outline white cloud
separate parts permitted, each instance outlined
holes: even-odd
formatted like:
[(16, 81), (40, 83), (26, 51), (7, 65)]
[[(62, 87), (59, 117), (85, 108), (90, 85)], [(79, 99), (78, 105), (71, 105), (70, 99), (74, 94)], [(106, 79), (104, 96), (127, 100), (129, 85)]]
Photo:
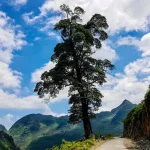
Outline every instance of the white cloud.
[(20, 50), (23, 46), (27, 44), (25, 40), (24, 39), (25, 36), (18, 26), (16, 26), (13, 24), (13, 20), (4, 13), (5, 12), (0, 11), (0, 55), (1, 53), (0, 58), (0, 86), (2, 86), (2, 88), (19, 88), (21, 83), (21, 78), (22, 74), (14, 70), (13, 70), (9, 67), (12, 61), (13, 57), (13, 51), (16, 50)]
[(25, 40), (24, 39), (25, 35), (23, 33), (19, 28), (19, 26), (16, 26), (12, 24), (13, 20), (7, 16), (6, 15), (5, 13), (0, 11), (0, 51), (4, 54), (10, 55), (9, 58), (10, 59), (2, 60), (6, 62), (6, 63), (10, 63), (12, 58), (12, 55), (11, 54), (13, 50), (20, 50), (22, 47), (23, 46), (27, 44)]
[(40, 78), (43, 72), (44, 73), (46, 71), (48, 71), (53, 68), (54, 68), (55, 64), (54, 63), (50, 61), (51, 62), (46, 63), (44, 66), (39, 69), (35, 70), (32, 74), (31, 81), (34, 83), (36, 83), (40, 81)]
[[(59, 114), (52, 112), (50, 108), (48, 103), (47, 102), (46, 104), (44, 99), (40, 99), (38, 96), (32, 95), (24, 97), (19, 97), (14, 94), (10, 94), (10, 93), (5, 91), (1, 89), (0, 90), (0, 107), (1, 111), (2, 109), (19, 110), (42, 110), (43, 112), (43, 114), (47, 115), (51, 115), (56, 116), (65, 115), (63, 114)], [(65, 92), (66, 94), (65, 90), (61, 92), (60, 91), (60, 96), (54, 99), (52, 99), (51, 98), (50, 103), (53, 103), (61, 100), (66, 97)]]
[(16, 87), (14, 88), (18, 88), (20, 87), (21, 79), (21, 74), (16, 73), (16, 72), (9, 68), (9, 65), (3, 62), (0, 62), (0, 71), (1, 69), (0, 74), (0, 85), (2, 85), (2, 87), (7, 88), (12, 88)]
[(139, 59), (134, 62), (131, 63), (126, 66), (124, 70), (125, 70), (125, 74), (129, 76), (134, 76), (139, 75), (143, 76), (149, 74), (150, 74), (150, 57), (147, 57)]
[(96, 51), (92, 56), (93, 57), (97, 59), (107, 59), (111, 61), (115, 61), (115, 60), (119, 59), (114, 49), (113, 49), (109, 46), (108, 42), (103, 42), (102, 44), (102, 48), (97, 50)]
[(14, 94), (10, 94), (10, 93), (5, 91), (1, 89), (0, 90), (0, 109), (7, 109), (24, 110), (43, 110), (45, 114), (51, 114), (51, 111), (48, 105), (49, 104), (47, 104), (39, 98), (38, 97), (33, 95), (25, 97), (19, 97)]
[(61, 37), (57, 34), (54, 32), (49, 32), (46, 34), (50, 37), (55, 38), (59, 41), (61, 40)]
[(125, 37), (120, 37), (117, 43), (119, 46), (124, 45), (133, 46), (133, 45), (138, 47), (140, 41), (135, 37), (129, 36)]
[(36, 16), (33, 16), (33, 13), (25, 16), (27, 16), (28, 17), (24, 18), (27, 23), (34, 23), (39, 20), (46, 16), (47, 16), (47, 14), (53, 11), (58, 13), (59, 7), (60, 5), (65, 4), (69, 5), (72, 9), (73, 8), (78, 5), (84, 8), (86, 12), (84, 16), (83, 15), (84, 21), (85, 21), (89, 20), (92, 15), (96, 13), (101, 13), (101, 14), (106, 16), (109, 26), (110, 24), (110, 28), (109, 30), (113, 33), (115, 33), (123, 29), (127, 31), (135, 30), (139, 30), (144, 31), (148, 29), (148, 26), (149, 22), (148, 18), (150, 15), (150, 5), (149, 0), (121, 0), (123, 1), (117, 0), (106, 0), (108, 1), (100, 0), (93, 0), (91, 3), (91, 0), (78, 0), (74, 1), (66, 0), (57, 0), (53, 1), (49, 0), (46, 0), (43, 5), (39, 8), (40, 12), (40, 14)]
[(0, 117), (0, 124), (4, 125), (6, 128), (7, 129), (9, 129), (13, 123), (15, 123), (19, 118), (14, 116), (11, 114), (7, 114), (6, 116)]
[(53, 16), (55, 17), (48, 18), (46, 23), (45, 27), (41, 28), (41, 31), (46, 31), (53, 28), (54, 25), (60, 21), (63, 17), (61, 16)]
[(145, 35), (144, 35), (141, 40), (140, 48), (143, 52), (142, 56), (149, 56), (150, 54), (150, 33), (149, 33)]
[(32, 12), (26, 13), (22, 15), (23, 18), (27, 24), (32, 24), (36, 22), (39, 18), (38, 16), (31, 18), (33, 19), (29, 18), (32, 17), (34, 13), (33, 10)]
[(21, 6), (26, 4), (27, 2), (27, 0), (12, 0), (11, 3), (12, 5), (17, 6)]
[[(25, 97), (19, 97), (16, 95), (18, 93), (20, 92), (21, 85), (22, 73), (19, 72), (10, 68), (10, 63), (11, 65), (14, 55), (13, 57), (13, 52), (16, 50), (21, 50), (23, 46), (27, 44), (28, 43), (24, 40), (25, 36), (18, 25), (15, 25), (13, 20), (4, 13), (5, 12), (0, 11), (0, 62), (0, 110), (4, 109), (25, 110), (44, 110), (42, 111), (46, 114), (58, 115), (54, 113), (53, 113), (49, 107), (48, 104), (45, 103), (40, 99), (36, 96), (33, 95)], [(15, 120), (12, 115), (7, 115), (7, 116), (0, 118), (0, 122), (2, 122), (7, 126), (5, 127), (10, 127), (10, 126), (14, 121)], [(11, 92), (7, 92), (6, 88), (8, 88), (14, 91), (16, 94), (14, 94), (9, 93)]]
[(7, 16), (6, 15), (5, 13), (0, 11), (0, 51), (4, 54), (8, 54), (9, 56), (9, 58), (4, 58), (7, 60), (2, 60), (8, 63), (10, 63), (12, 58), (12, 55), (11, 54), (13, 50), (20, 50), (22, 47), (23, 46), (27, 44), (25, 40), (22, 39), (25, 37), (25, 36), (21, 30), (20, 31), (19, 27), (12, 24), (13, 20)]
[(134, 103), (138, 104), (141, 100), (143, 100), (145, 94), (148, 88), (150, 81), (150, 57), (143, 57), (145, 58), (141, 58), (127, 65), (124, 70), (124, 73), (120, 74), (116, 74), (115, 77), (111, 76), (108, 76), (108, 81), (104, 86), (103, 88), (100, 88), (104, 96), (103, 101), (103, 107), (111, 109), (117, 106), (125, 99), (127, 99)]
[(38, 41), (41, 40), (41, 37), (36, 37), (35, 36), (34, 41)]
[[(56, 33), (52, 31), (49, 30), (52, 29), (53, 29), (54, 25), (60, 20), (62, 19), (62, 16), (53, 16), (55, 17), (48, 18), (45, 22), (45, 26), (39, 29), (41, 32), (44, 32), (50, 37), (57, 39), (58, 41), (61, 40), (61, 37)], [(33, 16), (33, 12), (29, 12), (31, 13), (27, 13), (23, 14), (23, 18), (27, 24), (31, 25), (33, 24), (41, 18), (40, 16), (33, 17), (32, 19), (29, 17)], [(41, 24), (43, 24), (43, 21), (40, 21)]]
[(127, 36), (128, 37), (123, 37), (119, 38), (118, 43), (119, 47), (120, 45), (135, 46), (139, 49), (138, 50), (142, 52), (142, 57), (145, 57), (150, 55), (150, 33), (148, 33), (144, 35), (141, 39), (142, 40), (140, 40), (135, 37)]

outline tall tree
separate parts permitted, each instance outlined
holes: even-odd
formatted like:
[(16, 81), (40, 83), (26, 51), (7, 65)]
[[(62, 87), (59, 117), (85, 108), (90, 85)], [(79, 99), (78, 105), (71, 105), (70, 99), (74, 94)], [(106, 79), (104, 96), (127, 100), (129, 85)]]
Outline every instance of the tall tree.
[(97, 111), (101, 105), (101, 99), (103, 96), (100, 91), (96, 87), (97, 85), (101, 85), (105, 82), (106, 74), (107, 70), (112, 70), (114, 66), (113, 66), (109, 60), (98, 60), (93, 58), (92, 55), (103, 45), (100, 43), (108, 38), (107, 34), (105, 31), (108, 27), (108, 25), (105, 17), (99, 14), (95, 14), (86, 24), (81, 24), (81, 17), (85, 12), (81, 7), (77, 7), (72, 11), (67, 5), (63, 5), (60, 7), (64, 15), (65, 19), (60, 20), (55, 26), (53, 30), (61, 32), (62, 42), (57, 44), (54, 49), (54, 53), (51, 58), (52, 62), (56, 63), (55, 67), (52, 69), (43, 73), (41, 77), (41, 82), (37, 83), (35, 90), (38, 94), (41, 99), (45, 94), (49, 94), (51, 98), (54, 98), (60, 93), (58, 92), (68, 86), (70, 87), (68, 92), (69, 98), (69, 103), (71, 107), (69, 111), (69, 122), (75, 124), (82, 120), (83, 122), (85, 137), (88, 138), (92, 132), (90, 120), (91, 119), (95, 118), (95, 111)]

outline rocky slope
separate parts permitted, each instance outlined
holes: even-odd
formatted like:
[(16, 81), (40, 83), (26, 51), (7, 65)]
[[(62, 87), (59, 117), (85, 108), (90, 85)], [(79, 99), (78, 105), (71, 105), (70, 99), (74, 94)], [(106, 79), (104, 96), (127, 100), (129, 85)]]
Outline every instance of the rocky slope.
[(123, 133), (124, 137), (132, 138), (137, 139), (144, 137), (145, 138), (149, 138), (150, 140), (150, 87), (148, 91), (149, 92), (147, 92), (143, 101), (128, 114), (124, 121), (124, 131)]
[(0, 131), (0, 150), (19, 150), (19, 147), (18, 149), (14, 143), (13, 138), (4, 132), (2, 131)]
[[(44, 150), (53, 146), (53, 145), (57, 145), (61, 144), (62, 140), (63, 139), (70, 140), (68, 141), (76, 140), (84, 136), (83, 130), (82, 123), (75, 125), (68, 124), (68, 116), (60, 117), (59, 118), (52, 116), (47, 116), (39, 114), (32, 114), (24, 117), (19, 120), (13, 125), (9, 131), (10, 135), (12, 135), (16, 143), (21, 149), (25, 150)], [(96, 119), (92, 121), (93, 132), (95, 133), (106, 134), (111, 133), (117, 135), (122, 135), (123, 130), (123, 126), (122, 121), (129, 111), (135, 107), (135, 105), (130, 102), (126, 100), (121, 104), (121, 105), (109, 112), (102, 112), (98, 114)]]

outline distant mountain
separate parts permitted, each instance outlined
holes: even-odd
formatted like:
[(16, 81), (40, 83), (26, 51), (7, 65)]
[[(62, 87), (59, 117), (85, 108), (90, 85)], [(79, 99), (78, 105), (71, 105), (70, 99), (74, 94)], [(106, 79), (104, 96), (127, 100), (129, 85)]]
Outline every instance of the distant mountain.
[(17, 145), (15, 145), (13, 140), (12, 137), (5, 133), (6, 132), (0, 131), (0, 150), (18, 150), (20, 149), (15, 146)]
[(5, 127), (6, 126), (4, 126), (0, 124), (0, 131), (7, 131)]
[(129, 101), (125, 99), (122, 104), (115, 108), (111, 110), (111, 112), (116, 114), (117, 113), (121, 110), (123, 109), (128, 111), (129, 110), (134, 106), (135, 108), (136, 104), (133, 104)]
[(118, 136), (121, 135), (122, 135), (123, 131), (123, 125), (122, 120), (125, 118), (129, 111), (131, 111), (135, 106), (136, 108), (136, 105), (131, 103), (130, 101), (126, 100), (124, 100), (122, 104), (117, 107), (113, 109), (109, 112), (109, 111), (102, 112), (98, 114), (97, 115), (97, 119), (93, 120), (92, 119), (92, 123), (93, 131), (101, 134), (108, 134), (110, 133)]
[[(81, 123), (77, 125), (72, 125), (68, 123), (68, 116), (60, 117), (59, 118), (51, 116), (47, 116), (39, 114), (32, 114), (24, 117), (19, 120), (13, 125), (9, 131), (10, 135), (14, 136), (15, 143), (23, 150), (44, 150), (53, 146), (61, 144), (62, 139), (71, 140), (69, 141), (76, 140), (83, 137), (84, 135), (83, 130), (82, 123)], [(111, 111), (102, 112), (98, 114), (97, 113), (97, 118), (93, 120), (91, 120), (93, 129), (93, 132), (102, 134), (106, 134), (111, 133), (117, 135), (122, 135), (123, 130), (123, 126), (122, 121), (129, 111), (136, 106), (127, 100), (124, 100), (122, 104), (116, 108)]]
[[(72, 135), (72, 134), (74, 130), (80, 128), (76, 125), (72, 125), (68, 124), (68, 116), (60, 117), (59, 118), (48, 115), (35, 114), (31, 114), (24, 117), (19, 120), (10, 128), (9, 132), (14, 138), (16, 143), (21, 149), (25, 150), (28, 145), (29, 148), (27, 149), (33, 149), (38, 150), (47, 148), (47, 146), (50, 146), (54, 144), (52, 143), (61, 143), (63, 137), (66, 139), (74, 140), (83, 135), (78, 134), (77, 137), (73, 136)], [(71, 132), (71, 136), (68, 137), (68, 138), (64, 136), (65, 133), (69, 134), (67, 133)], [(32, 146), (29, 146), (32, 141), (35, 141), (36, 144), (33, 142)]]
[(111, 112), (116, 114), (112, 120), (111, 123), (114, 124), (114, 125), (119, 123), (122, 122), (123, 118), (125, 118), (129, 111), (130, 112), (134, 107), (138, 106), (136, 104), (132, 104), (130, 101), (126, 100), (124, 100), (122, 104), (116, 108), (111, 111)]

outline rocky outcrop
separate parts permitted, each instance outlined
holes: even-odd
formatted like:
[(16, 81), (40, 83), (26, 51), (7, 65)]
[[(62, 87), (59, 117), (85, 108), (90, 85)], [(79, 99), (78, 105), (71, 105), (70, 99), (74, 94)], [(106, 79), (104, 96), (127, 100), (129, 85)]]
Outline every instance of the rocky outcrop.
[(128, 114), (124, 121), (124, 131), (123, 133), (124, 137), (132, 138), (134, 139), (138, 139), (142, 137), (150, 139), (150, 87), (148, 91), (149, 92), (147, 92), (143, 101)]

